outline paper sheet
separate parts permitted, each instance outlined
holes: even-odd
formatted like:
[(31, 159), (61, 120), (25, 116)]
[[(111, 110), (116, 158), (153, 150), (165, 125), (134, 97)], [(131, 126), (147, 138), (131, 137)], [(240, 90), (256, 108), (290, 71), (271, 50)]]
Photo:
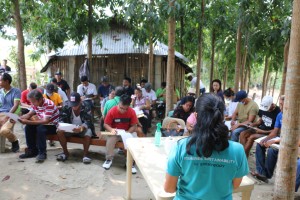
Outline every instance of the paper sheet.
[(127, 139), (135, 137), (133, 135), (133, 134), (130, 133), (125, 131), (126, 130), (121, 129), (117, 129), (117, 135), (120, 135), (124, 144), (124, 148), (127, 149)]
[(65, 131), (66, 132), (73, 133), (73, 129), (78, 127), (77, 126), (77, 125), (66, 123), (58, 123), (58, 129), (61, 130)]
[(140, 118), (140, 117), (144, 117), (144, 115), (143, 111), (138, 108), (139, 107), (135, 107), (133, 108), (135, 112), (137, 117)]
[[(255, 140), (256, 143), (260, 143), (260, 141), (261, 141), (267, 137), (268, 136), (264, 136), (264, 137), (259, 138)], [(277, 149), (279, 149), (280, 145), (279, 144), (275, 144), (275, 143), (270, 146), (273, 147)], [(271, 139), (270, 140), (270, 141), (275, 140), (281, 139), (279, 138), (281, 137), (276, 137)]]
[(16, 122), (20, 122), (18, 120), (20, 119), (19, 115), (12, 113), (8, 112), (4, 112), (6, 113), (2, 113), (7, 116)]

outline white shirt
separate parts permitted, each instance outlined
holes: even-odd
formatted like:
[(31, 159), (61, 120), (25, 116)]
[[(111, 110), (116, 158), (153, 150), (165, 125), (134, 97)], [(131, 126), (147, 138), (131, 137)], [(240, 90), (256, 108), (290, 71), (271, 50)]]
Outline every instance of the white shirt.
[(90, 95), (97, 96), (97, 91), (96, 86), (92, 83), (88, 83), (88, 86), (87, 87), (82, 85), (83, 84), (78, 85), (77, 89), (77, 93), (79, 93), (81, 97), (82, 96), (88, 96)]
[[(196, 88), (197, 77), (194, 77), (191, 82), (191, 86), (192, 88)], [(200, 89), (206, 88), (205, 87), (202, 81), (201, 80), (200, 78)]]
[(63, 101), (63, 105), (67, 100), (68, 102), (68, 98), (65, 92), (59, 87), (58, 88), (58, 93), (61, 97)]
[(227, 114), (228, 112), (228, 116), (232, 116), (232, 115), (236, 109), (236, 108), (238, 104), (238, 102), (230, 102), (226, 110), (227, 112), (228, 110)]
[(83, 124), (79, 114), (77, 117), (72, 109), (73, 121), (72, 119), (72, 124), (78, 125), (82, 125)]
[(145, 88), (142, 88), (142, 91), (143, 97), (148, 98), (151, 104), (152, 104), (152, 101), (156, 101), (157, 100), (156, 93), (155, 94), (154, 90), (150, 89), (152, 90), (149, 92), (146, 91)]

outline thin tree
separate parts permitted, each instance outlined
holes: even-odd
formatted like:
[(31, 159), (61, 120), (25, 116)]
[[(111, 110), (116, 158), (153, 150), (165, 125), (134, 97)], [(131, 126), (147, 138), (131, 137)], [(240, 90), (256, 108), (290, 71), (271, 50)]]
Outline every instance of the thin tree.
[(173, 96), (175, 88), (174, 80), (175, 60), (175, 32), (176, 28), (175, 13), (174, 9), (175, 0), (169, 0), (169, 5), (172, 10), (169, 17), (168, 22), (168, 52), (167, 69), (167, 73), (166, 100), (166, 112), (165, 116), (167, 116), (168, 112), (173, 109)]
[(300, 89), (300, 19), (300, 1), (293, 1), (293, 7), (292, 20), (290, 42), (290, 48), (288, 58), (288, 63), (286, 83), (285, 90), (285, 102), (283, 110), (283, 118), (281, 136), (280, 148), (275, 179), (274, 190), (274, 199), (278, 200), (281, 199), (290, 200), (294, 199), (295, 184), (296, 172), (296, 163), (298, 151), (298, 147), (300, 124), (300, 119), (299, 115), (300, 103), (299, 99)]

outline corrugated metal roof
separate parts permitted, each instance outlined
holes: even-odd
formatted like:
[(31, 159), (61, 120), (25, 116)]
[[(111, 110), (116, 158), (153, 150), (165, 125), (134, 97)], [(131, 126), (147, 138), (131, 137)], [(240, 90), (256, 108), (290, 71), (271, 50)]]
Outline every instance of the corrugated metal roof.
[[(117, 54), (121, 54), (140, 53), (149, 54), (149, 46), (145, 45), (135, 45), (127, 29), (122, 29), (120, 30), (111, 30), (107, 32), (101, 34), (102, 46), (97, 43), (97, 39), (95, 36), (93, 39), (92, 54), (94, 55)], [(87, 36), (78, 46), (72, 41), (66, 43), (64, 47), (56, 52), (56, 56), (70, 56), (83, 55), (87, 55)], [(156, 42), (154, 49), (154, 55), (161, 55), (168, 56), (168, 46), (160, 42)], [(190, 61), (184, 56), (176, 51), (175, 56), (186, 62)]]

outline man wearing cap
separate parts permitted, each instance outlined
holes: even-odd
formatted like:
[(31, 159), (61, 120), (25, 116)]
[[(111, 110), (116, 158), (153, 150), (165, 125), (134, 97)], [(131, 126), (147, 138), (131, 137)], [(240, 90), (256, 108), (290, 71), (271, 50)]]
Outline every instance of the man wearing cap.
[(152, 107), (154, 107), (157, 99), (156, 94), (154, 90), (152, 90), (152, 86), (151, 83), (146, 83), (144, 87), (143, 89), (142, 87), (142, 91), (143, 97), (144, 97), (150, 100), (150, 103)]
[(84, 149), (83, 156), (83, 164), (87, 164), (91, 163), (91, 159), (87, 156), (90, 144), (91, 138), (95, 134), (95, 130), (94, 125), (92, 121), (91, 109), (86, 103), (85, 101), (81, 101), (80, 95), (74, 91), (70, 96), (69, 106), (64, 106), (61, 113), (60, 117), (60, 121), (66, 123), (77, 125), (77, 128), (74, 128), (72, 133), (68, 133), (62, 130), (59, 130), (59, 126), (57, 132), (60, 143), (63, 149), (63, 153), (57, 155), (57, 161), (65, 161), (69, 157), (69, 153), (67, 148), (67, 144), (66, 137), (77, 136), (75, 137), (80, 137), (84, 138), (83, 149)]
[(46, 94), (43, 94), (43, 97), (48, 99), (52, 101), (53, 101), (53, 102), (57, 108), (61, 108), (63, 104), (63, 102), (61, 96), (57, 93), (55, 92), (55, 88), (54, 84), (50, 83), (46, 85)]
[[(11, 86), (12, 78), (8, 73), (3, 73), (5, 74), (0, 75), (0, 114), (9, 112), (10, 113), (17, 113), (19, 112), (19, 108), (21, 92), (20, 90)], [(13, 134), (13, 130), (15, 122), (5, 115), (0, 115), (0, 136), (2, 136), (6, 138), (12, 143), (12, 148), (10, 149), (14, 152), (18, 152), (19, 150), (19, 142), (16, 136)]]
[(55, 92), (57, 92), (60, 96), (63, 102), (63, 105), (67, 105), (67, 104), (69, 100), (65, 92), (59, 87), (58, 87), (57, 83), (57, 79), (56, 78), (52, 78), (50, 83), (54, 85), (55, 87)]
[(25, 129), (25, 134), (27, 149), (25, 149), (25, 153), (20, 155), (19, 158), (22, 159), (31, 158), (36, 156), (36, 162), (43, 162), (47, 158), (46, 149), (46, 134), (56, 134), (56, 126), (59, 120), (59, 111), (52, 101), (48, 99), (43, 97), (42, 93), (36, 89), (31, 91), (30, 91), (27, 97), (32, 104), (32, 108), (30, 112), (20, 117), (19, 121), (23, 124), (26, 124)]
[(104, 99), (109, 96), (109, 92), (114, 89), (116, 88), (110, 84), (109, 85), (109, 81), (107, 77), (105, 76), (103, 76), (101, 80), (102, 83), (101, 84), (98, 88), (98, 95), (100, 99), (100, 105)]
[[(285, 97), (281, 96), (279, 101), (279, 105), (281, 110), (281, 112), (277, 115), (275, 123), (274, 128), (268, 136), (260, 141), (256, 146), (255, 156), (256, 160), (256, 172), (251, 172), (251, 175), (258, 179), (267, 183), (268, 179), (272, 178), (276, 166), (278, 155), (279, 150), (274, 148), (270, 148), (272, 144), (277, 143), (277, 145), (280, 141), (280, 137), (282, 124), (283, 108)], [(266, 157), (266, 153), (267, 151), (267, 155)]]
[(248, 156), (253, 144), (256, 139), (264, 136), (269, 134), (274, 128), (275, 123), (276, 119), (277, 116), (280, 111), (280, 108), (273, 103), (273, 97), (271, 96), (265, 96), (262, 100), (258, 114), (259, 117), (257, 121), (249, 125), (249, 128), (241, 133), (240, 136), (240, 142), (244, 147), (247, 158)]
[(58, 87), (60, 87), (66, 94), (68, 97), (70, 94), (70, 88), (67, 82), (67, 80), (66, 82), (63, 78), (62, 80), (62, 73), (60, 72), (56, 72), (55, 75), (56, 80), (57, 78), (57, 83)]
[(234, 100), (234, 101), (239, 102), (235, 111), (232, 116), (231, 125), (231, 140), (238, 142), (239, 142), (239, 136), (241, 132), (247, 129), (246, 125), (252, 124), (256, 119), (259, 109), (258, 105), (252, 100), (253, 99), (248, 98), (248, 94), (244, 90), (240, 90), (242, 91), (237, 92), (236, 96)]

